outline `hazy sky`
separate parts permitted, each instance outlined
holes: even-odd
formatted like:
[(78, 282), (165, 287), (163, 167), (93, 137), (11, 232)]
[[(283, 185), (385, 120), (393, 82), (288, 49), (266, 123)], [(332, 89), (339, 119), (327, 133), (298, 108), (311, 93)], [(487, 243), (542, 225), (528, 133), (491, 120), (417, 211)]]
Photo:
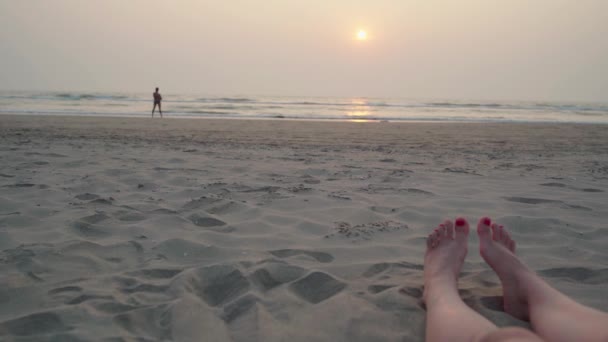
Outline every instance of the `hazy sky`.
[[(608, 101), (608, 0), (226, 0), (0, 0), (0, 90), (147, 91), (158, 85), (165, 93), (344, 96), (470, 99), (576, 100)], [(371, 39), (363, 42), (353, 39), (359, 29), (366, 29)]]

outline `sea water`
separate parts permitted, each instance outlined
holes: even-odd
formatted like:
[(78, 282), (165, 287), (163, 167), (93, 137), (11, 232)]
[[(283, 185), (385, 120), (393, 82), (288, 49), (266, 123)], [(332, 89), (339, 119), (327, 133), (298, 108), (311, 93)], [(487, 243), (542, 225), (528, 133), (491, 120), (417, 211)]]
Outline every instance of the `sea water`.
[[(247, 118), (364, 121), (447, 121), (470, 122), (539, 122), (608, 123), (608, 103), (544, 102), (437, 100), (418, 100), (394, 98), (372, 98), (260, 96), (205, 96), (193, 94), (181, 94), (163, 93), (162, 109), (165, 116), (172, 117), (207, 118)], [(28, 114), (94, 116), (142, 117), (150, 116), (153, 104), (152, 93), (90, 93), (68, 92), (5, 92), (0, 92), (0, 114)]]

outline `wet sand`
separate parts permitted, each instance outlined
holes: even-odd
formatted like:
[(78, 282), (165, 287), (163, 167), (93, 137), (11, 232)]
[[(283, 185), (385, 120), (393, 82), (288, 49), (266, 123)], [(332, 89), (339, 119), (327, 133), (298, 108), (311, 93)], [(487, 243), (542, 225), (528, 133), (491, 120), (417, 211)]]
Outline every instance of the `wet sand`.
[[(425, 237), (441, 220), (462, 215), (473, 221), (486, 215), (508, 226), (518, 244), (518, 255), (552, 284), (582, 303), (608, 312), (608, 248), (608, 125), (428, 123), (332, 123), (328, 122), (57, 117), (2, 115), (0, 125), (0, 340), (80, 340), (271, 341), (423, 341), (425, 311), (420, 304)], [(499, 325), (527, 325), (500, 311), (500, 282), (477, 253), (477, 240), (473, 233), (460, 285), (465, 302)]]

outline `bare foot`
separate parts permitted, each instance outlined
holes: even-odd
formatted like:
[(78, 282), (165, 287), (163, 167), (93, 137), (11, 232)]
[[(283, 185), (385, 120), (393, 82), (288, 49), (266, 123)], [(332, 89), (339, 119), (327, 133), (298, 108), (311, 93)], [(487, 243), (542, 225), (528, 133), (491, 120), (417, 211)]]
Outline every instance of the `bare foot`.
[(527, 282), (521, 281), (523, 277), (531, 276), (531, 271), (523, 264), (515, 254), (515, 242), (511, 239), (510, 235), (504, 227), (495, 223), (492, 223), (490, 218), (484, 217), (479, 220), (477, 230), (480, 242), (480, 253), (483, 258), (497, 274), (501, 281), (503, 289), (503, 307), (504, 311), (519, 319), (528, 320), (529, 316), (527, 293), (521, 286)]
[(467, 253), (467, 242), (469, 230), (469, 225), (465, 218), (457, 218), (455, 227), (451, 221), (447, 220), (442, 224), (440, 224), (428, 238), (424, 264), (424, 300), (427, 305), (438, 296), (435, 296), (446, 290), (452, 291), (457, 290), (457, 280)]

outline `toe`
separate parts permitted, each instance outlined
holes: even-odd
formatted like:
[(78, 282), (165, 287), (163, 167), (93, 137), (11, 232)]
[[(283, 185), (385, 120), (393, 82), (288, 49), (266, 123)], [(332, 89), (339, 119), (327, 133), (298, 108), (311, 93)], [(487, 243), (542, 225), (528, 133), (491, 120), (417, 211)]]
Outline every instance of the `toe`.
[(454, 239), (454, 226), (452, 222), (453, 221), (447, 220), (444, 223), (445, 228), (446, 226), (446, 236), (452, 239)]
[(505, 243), (508, 241), (509, 237), (507, 232), (505, 228), (501, 225), (499, 227), (500, 236), (500, 240)]
[(491, 229), (490, 227), (491, 221), (489, 218), (485, 217), (479, 220), (477, 228), (478, 235), (480, 239), (486, 241), (491, 239)]
[(432, 246), (435, 247), (439, 242), (440, 238), (440, 234), (438, 229), (434, 229), (436, 230), (431, 234), (431, 237), (433, 242)]
[(446, 236), (446, 232), (447, 232), (446, 228), (444, 224), (440, 224), (438, 229), (441, 237), (445, 237)]
[(502, 238), (506, 240), (510, 240), (511, 239), (510, 234), (507, 229), (503, 226), (502, 225), (500, 226), (502, 237)]
[(461, 217), (460, 217), (456, 219), (455, 224), (455, 239), (466, 239), (468, 235), (469, 231), (469, 224), (465, 218)]
[(500, 226), (497, 224), (493, 224), (491, 225), (492, 237), (494, 241), (499, 241), (500, 239)]

